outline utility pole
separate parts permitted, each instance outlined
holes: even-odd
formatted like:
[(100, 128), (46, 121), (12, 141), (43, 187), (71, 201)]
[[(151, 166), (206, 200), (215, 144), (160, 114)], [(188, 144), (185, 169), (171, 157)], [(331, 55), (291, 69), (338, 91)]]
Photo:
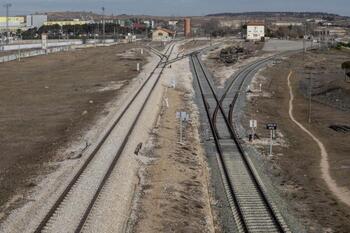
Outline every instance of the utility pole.
[(305, 22), (304, 26), (304, 30), (303, 45), (304, 59), (305, 60), (306, 46), (306, 38), (305, 37), (307, 36), (307, 32), (305, 31), (307, 31), (306, 27), (307, 27)]
[(7, 3), (3, 5), (6, 9), (6, 41), (8, 42), (10, 34), (9, 29), (9, 8), (13, 5), (9, 3)]
[(102, 15), (103, 19), (102, 17), (103, 23), (103, 43), (105, 43), (105, 7), (102, 7), (103, 17)]
[(308, 75), (309, 73), (309, 78), (308, 99), (308, 123), (311, 124), (312, 112), (312, 94), (313, 78), (313, 74), (316, 74), (314, 70), (313, 70), (314, 68), (310, 66), (306, 66), (307, 72)]
[(312, 74), (310, 71), (309, 78), (309, 105), (308, 116), (308, 120), (309, 124), (311, 123), (311, 119), (312, 103)]

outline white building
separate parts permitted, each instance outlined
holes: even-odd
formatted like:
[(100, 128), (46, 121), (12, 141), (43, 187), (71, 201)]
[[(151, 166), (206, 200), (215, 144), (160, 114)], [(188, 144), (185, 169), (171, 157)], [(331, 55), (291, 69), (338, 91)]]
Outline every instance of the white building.
[(301, 22), (294, 22), (290, 21), (292, 22), (273, 22), (272, 25), (277, 26), (285, 27), (292, 26), (303, 26), (303, 23)]
[(45, 24), (48, 20), (48, 19), (47, 15), (27, 15), (26, 18), (26, 26), (29, 28), (35, 28), (33, 27), (39, 28)]
[(171, 26), (175, 26), (179, 23), (178, 22), (177, 20), (170, 20), (169, 22), (168, 20), (168, 25)]
[(252, 22), (247, 24), (247, 35), (246, 39), (251, 40), (260, 40), (265, 37), (265, 27), (264, 23), (263, 23)]

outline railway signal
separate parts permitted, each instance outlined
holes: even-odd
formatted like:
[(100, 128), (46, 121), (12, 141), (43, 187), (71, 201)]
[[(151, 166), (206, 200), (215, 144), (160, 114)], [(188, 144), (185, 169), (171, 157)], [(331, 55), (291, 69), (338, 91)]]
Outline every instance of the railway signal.
[(277, 138), (276, 137), (277, 123), (270, 123), (266, 124), (267, 131), (268, 130), (270, 130), (270, 140), (269, 155), (272, 156), (272, 153), (273, 139)]
[(176, 114), (176, 118), (179, 119), (180, 125), (179, 129), (180, 133), (179, 142), (181, 144), (183, 144), (183, 122), (188, 122), (190, 117), (190, 115), (186, 112), (177, 112)]
[(255, 132), (256, 128), (257, 130), (257, 120), (250, 120), (250, 127), (252, 131), (251, 135), (249, 135), (249, 141), (254, 141), (256, 133)]

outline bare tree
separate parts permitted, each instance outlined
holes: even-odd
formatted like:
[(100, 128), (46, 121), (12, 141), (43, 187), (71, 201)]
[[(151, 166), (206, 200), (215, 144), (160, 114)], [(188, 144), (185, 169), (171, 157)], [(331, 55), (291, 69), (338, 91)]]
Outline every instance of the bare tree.
[(210, 20), (206, 22), (203, 26), (205, 34), (209, 34), (211, 35), (216, 31), (219, 29), (219, 21), (215, 19), (210, 19)]

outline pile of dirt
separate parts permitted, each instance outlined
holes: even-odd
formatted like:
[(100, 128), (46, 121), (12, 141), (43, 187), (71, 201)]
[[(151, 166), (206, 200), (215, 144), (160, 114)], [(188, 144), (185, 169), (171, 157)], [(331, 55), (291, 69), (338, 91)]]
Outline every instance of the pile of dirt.
[(211, 51), (208, 57), (208, 59), (216, 60), (214, 61), (219, 64), (221, 64), (219, 63), (229, 66), (241, 60), (247, 59), (256, 55), (262, 49), (263, 45), (263, 43), (245, 42), (238, 42), (232, 43), (232, 42), (229, 44), (221, 49), (216, 49)]
[(236, 63), (238, 60), (240, 55), (241, 57), (244, 52), (245, 52), (243, 48), (242, 47), (238, 47), (234, 46), (235, 47), (229, 47), (225, 48), (220, 51), (220, 56), (219, 54), (220, 59), (222, 62), (230, 64), (231, 63)]
[[(248, 42), (234, 41), (230, 41), (226, 41), (221, 45), (213, 48), (207, 52), (202, 57), (205, 64), (213, 76), (213, 79), (215, 83), (219, 88), (223, 88), (227, 80), (233, 75), (235, 71), (241, 67), (246, 65), (255, 60), (264, 56), (269, 55), (262, 51), (262, 43), (256, 44), (252, 42)], [(228, 60), (233, 59), (234, 62), (230, 63), (225, 62), (225, 59), (221, 59), (220, 55), (223, 50), (228, 56)], [(230, 55), (233, 54), (233, 56)]]

